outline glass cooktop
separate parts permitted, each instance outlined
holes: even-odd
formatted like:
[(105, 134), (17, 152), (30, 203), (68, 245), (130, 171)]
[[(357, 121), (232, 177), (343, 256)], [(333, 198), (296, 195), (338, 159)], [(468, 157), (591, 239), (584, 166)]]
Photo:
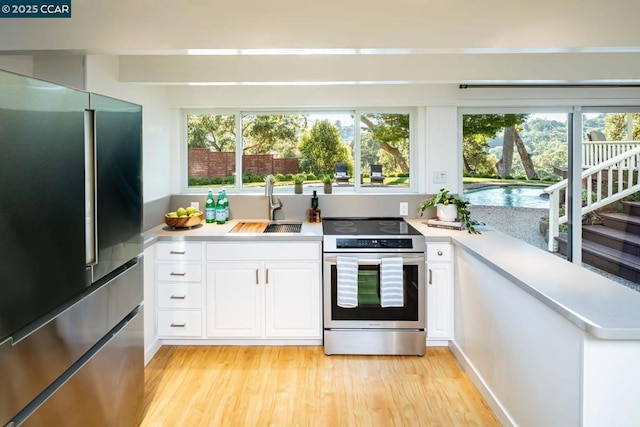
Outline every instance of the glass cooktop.
[(392, 236), (415, 235), (421, 235), (416, 229), (407, 223), (401, 218), (389, 217), (391, 218), (323, 218), (323, 235), (342, 235), (359, 236), (363, 235), (370, 236)]

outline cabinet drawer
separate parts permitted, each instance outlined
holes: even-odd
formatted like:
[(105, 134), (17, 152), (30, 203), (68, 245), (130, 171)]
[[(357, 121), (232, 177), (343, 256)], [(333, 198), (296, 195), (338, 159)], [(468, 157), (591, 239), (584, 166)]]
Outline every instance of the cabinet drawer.
[(320, 261), (320, 246), (319, 242), (302, 242), (298, 243), (286, 242), (272, 242), (252, 242), (251, 244), (241, 243), (213, 243), (207, 244), (206, 251), (206, 256), (208, 261), (230, 260), (259, 260), (264, 261), (279, 260), (296, 261), (309, 260)]
[(202, 334), (202, 318), (200, 310), (189, 311), (179, 310), (158, 310), (158, 335), (166, 337), (200, 337)]
[(176, 261), (200, 261), (202, 258), (202, 243), (170, 242), (172, 243), (157, 243), (157, 260)]
[(178, 309), (200, 309), (202, 305), (202, 287), (200, 283), (171, 283), (167, 284), (158, 284), (157, 300), (158, 298), (157, 304), (159, 308)]
[(448, 243), (428, 243), (426, 253), (426, 261), (452, 261), (452, 245)]
[(202, 264), (198, 263), (157, 263), (157, 280), (160, 281), (183, 282), (200, 282), (202, 278)]

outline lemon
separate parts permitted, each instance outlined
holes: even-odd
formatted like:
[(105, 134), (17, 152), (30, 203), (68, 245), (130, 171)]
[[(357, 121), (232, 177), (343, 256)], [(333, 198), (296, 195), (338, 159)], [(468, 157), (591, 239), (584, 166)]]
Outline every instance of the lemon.
[(187, 214), (187, 215), (191, 216), (195, 214), (196, 213), (196, 209), (194, 207), (190, 206), (185, 209)]
[(166, 216), (171, 217), (176, 217), (179, 215), (175, 212), (170, 212), (166, 214), (168, 215)]
[(176, 212), (178, 217), (182, 217), (187, 215), (187, 210), (181, 207), (176, 210)]

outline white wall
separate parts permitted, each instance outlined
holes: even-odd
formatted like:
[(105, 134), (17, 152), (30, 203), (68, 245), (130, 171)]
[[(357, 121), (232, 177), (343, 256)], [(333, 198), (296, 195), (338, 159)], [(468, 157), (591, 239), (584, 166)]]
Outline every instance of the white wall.
[(28, 76), (32, 76), (33, 70), (33, 56), (16, 55), (14, 56), (8, 55), (6, 56), (0, 56), (0, 69)]
[(119, 59), (115, 56), (103, 56), (91, 55), (86, 58), (87, 73), (87, 90), (143, 105), (143, 191), (145, 203), (171, 194), (171, 145), (176, 143), (170, 139), (173, 118), (172, 111), (168, 108), (164, 88), (157, 86), (123, 84), (118, 81), (118, 73)]
[(454, 351), (465, 361), (465, 368), (503, 424), (526, 427), (551, 426), (582, 426), (582, 347), (584, 332), (506, 278), (460, 247), (456, 247), (454, 291), (455, 317)]

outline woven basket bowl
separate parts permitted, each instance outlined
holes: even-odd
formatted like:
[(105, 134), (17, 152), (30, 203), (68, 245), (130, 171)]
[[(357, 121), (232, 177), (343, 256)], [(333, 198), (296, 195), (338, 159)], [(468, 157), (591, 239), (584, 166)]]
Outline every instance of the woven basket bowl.
[(201, 224), (203, 217), (202, 212), (197, 212), (192, 216), (172, 217), (165, 215), (165, 222), (168, 226), (176, 228), (189, 228)]

